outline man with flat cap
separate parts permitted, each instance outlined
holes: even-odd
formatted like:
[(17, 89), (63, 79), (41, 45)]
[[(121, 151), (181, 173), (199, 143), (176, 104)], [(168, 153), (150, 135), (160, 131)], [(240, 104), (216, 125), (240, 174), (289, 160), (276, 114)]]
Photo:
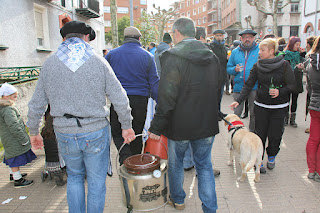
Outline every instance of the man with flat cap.
[[(147, 110), (148, 100), (150, 96), (155, 100), (157, 100), (159, 78), (157, 73), (153, 55), (149, 52), (143, 49), (140, 42), (141, 32), (136, 28), (131, 26), (124, 29), (124, 43), (119, 47), (110, 51), (105, 58), (107, 59), (113, 69), (115, 74), (125, 89), (130, 102), (130, 107), (132, 108), (133, 124), (133, 128), (136, 134), (141, 134), (145, 123)], [(110, 117), (112, 136), (117, 149), (119, 150), (123, 143), (124, 139), (121, 133), (121, 127), (118, 118), (118, 114), (114, 109), (115, 105), (112, 103)], [(142, 153), (142, 137), (139, 137), (129, 144), (130, 146), (127, 145), (122, 148), (119, 159), (121, 165), (125, 159), (133, 155)]]
[[(42, 139), (39, 133), (40, 122), (49, 103), (51, 109), (50, 113), (54, 119), (53, 124), (60, 152), (66, 164), (68, 176), (67, 187), (67, 197), (70, 213), (102, 213), (104, 208), (106, 189), (106, 178), (109, 165), (110, 153), (109, 149), (111, 140), (110, 133), (110, 125), (107, 119), (109, 111), (106, 105), (107, 96), (113, 104), (121, 123), (122, 135), (126, 144), (135, 139), (135, 134), (132, 128), (132, 120), (131, 111), (126, 93), (110, 66), (104, 58), (96, 54), (88, 42), (95, 39), (95, 32), (90, 26), (78, 21), (72, 21), (65, 24), (60, 30), (61, 36), (65, 39), (58, 48), (57, 52), (50, 56), (43, 64), (34, 94), (29, 103), (28, 122), (32, 145), (36, 148), (43, 146)], [(86, 174), (88, 187), (87, 200), (85, 196), (84, 178)]]
[[(231, 55), (227, 64), (227, 71), (229, 75), (234, 75), (234, 85), (233, 89), (234, 95), (234, 101), (239, 97), (241, 91), (244, 84), (248, 78), (253, 65), (257, 62), (259, 54), (259, 47), (255, 40), (255, 36), (257, 33), (253, 30), (247, 29), (239, 33), (241, 42), (239, 46), (232, 51)], [(254, 102), (257, 86), (256, 84), (248, 97), (249, 113), (250, 113), (249, 130), (254, 133), (255, 124), (254, 126)], [(238, 107), (234, 109), (234, 113), (240, 117), (243, 110), (244, 103), (241, 103)]]

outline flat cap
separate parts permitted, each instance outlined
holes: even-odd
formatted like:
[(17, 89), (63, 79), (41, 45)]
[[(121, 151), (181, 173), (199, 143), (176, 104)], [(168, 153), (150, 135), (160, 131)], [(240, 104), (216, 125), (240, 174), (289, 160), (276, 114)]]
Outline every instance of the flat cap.
[(124, 29), (124, 36), (127, 37), (140, 37), (141, 35), (140, 30), (135, 27), (131, 26)]
[(66, 37), (67, 34), (74, 33), (78, 33), (86, 35), (89, 34), (89, 40), (91, 41), (95, 39), (96, 35), (95, 31), (88, 25), (83, 22), (77, 21), (69, 21), (71, 22), (67, 22), (60, 30), (60, 33), (63, 38)]
[(247, 29), (242, 31), (237, 35), (243, 36), (241, 35), (246, 34), (252, 34), (254, 36), (258, 33), (256, 32), (255, 31), (250, 29)]
[(213, 34), (225, 34), (225, 31), (221, 29), (218, 29), (214, 31)]

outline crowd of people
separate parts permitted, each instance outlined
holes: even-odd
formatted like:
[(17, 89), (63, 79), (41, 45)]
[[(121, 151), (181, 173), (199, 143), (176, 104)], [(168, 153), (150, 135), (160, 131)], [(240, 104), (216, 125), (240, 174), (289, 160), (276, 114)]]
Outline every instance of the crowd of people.
[[(196, 169), (198, 181), (198, 191), (204, 213), (215, 213), (218, 207), (215, 186), (215, 176), (219, 176), (220, 171), (213, 169), (211, 151), (215, 137), (219, 132), (218, 122), (225, 116), (221, 104), (223, 93), (230, 94), (229, 85), (231, 83), (234, 101), (230, 106), (236, 115), (241, 116), (247, 99), (249, 118), (249, 130), (255, 133), (261, 138), (268, 159), (267, 169), (274, 169), (276, 157), (279, 152), (283, 133), (286, 125), (297, 127), (296, 114), (299, 93), (303, 93), (303, 74), (307, 75), (308, 108), (311, 118), (309, 139), (306, 146), (307, 160), (309, 171), (308, 177), (320, 183), (320, 37), (307, 38), (306, 50), (300, 47), (301, 41), (298, 37), (291, 37), (286, 45), (284, 39), (269, 35), (257, 42), (255, 30), (247, 29), (239, 33), (239, 40), (234, 41), (230, 48), (225, 44), (224, 31), (219, 29), (213, 32), (212, 41), (207, 39), (205, 29), (201, 27), (195, 27), (192, 19), (181, 17), (174, 22), (171, 33), (165, 33), (162, 41), (158, 46), (152, 42), (146, 51), (141, 45), (140, 40), (142, 35), (136, 27), (127, 27), (124, 31), (124, 42), (120, 47), (105, 52), (103, 57), (95, 53), (89, 42), (95, 39), (95, 31), (87, 24), (77, 21), (68, 22), (60, 30), (63, 41), (55, 52), (43, 64), (34, 94), (29, 103), (28, 120), (29, 136), (18, 110), (13, 105), (17, 98), (17, 88), (5, 82), (0, 89), (0, 136), (5, 150), (4, 163), (10, 167), (10, 180), (14, 180), (14, 187), (23, 187), (32, 185), (34, 181), (25, 179), (26, 174), (21, 174), (19, 168), (37, 158), (31, 149), (31, 145), (36, 149), (43, 148), (43, 140), (51, 143), (57, 148), (65, 163), (68, 176), (67, 197), (70, 212), (103, 212), (106, 192), (106, 177), (110, 168), (110, 147), (111, 136), (118, 150), (125, 143), (131, 145), (122, 147), (119, 159), (121, 165), (126, 158), (142, 152), (142, 138), (135, 137), (146, 129), (150, 138), (157, 140), (164, 134), (168, 139), (168, 172), (170, 195), (168, 203), (178, 210), (184, 210), (186, 193), (183, 188), (184, 170)], [(41, 120), (46, 112), (46, 124), (40, 136)], [(88, 189), (87, 200), (85, 197), (85, 176), (87, 179)], [(106, 108), (107, 102), (106, 96), (111, 102), (111, 109)], [(262, 164), (259, 172), (266, 173), (266, 168)], [(58, 155), (55, 155), (55, 166), (59, 165)], [(155, 113), (150, 113), (148, 109), (153, 109), (156, 104)]]

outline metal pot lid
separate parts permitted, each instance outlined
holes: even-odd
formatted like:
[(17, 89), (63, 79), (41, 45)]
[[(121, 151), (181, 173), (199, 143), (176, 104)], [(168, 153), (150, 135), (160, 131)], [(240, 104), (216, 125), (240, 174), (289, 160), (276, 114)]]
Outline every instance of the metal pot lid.
[(128, 172), (134, 174), (143, 174), (151, 172), (153, 172), (153, 170), (161, 168), (160, 167), (160, 158), (157, 156), (156, 156), (149, 154), (138, 154), (127, 158), (124, 162), (124, 164)]

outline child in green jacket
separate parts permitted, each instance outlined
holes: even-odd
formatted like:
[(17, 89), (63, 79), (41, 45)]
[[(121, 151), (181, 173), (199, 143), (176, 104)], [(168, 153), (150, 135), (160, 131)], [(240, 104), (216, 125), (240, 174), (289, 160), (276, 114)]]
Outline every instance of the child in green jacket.
[(27, 180), (23, 177), (28, 174), (21, 174), (20, 170), (20, 166), (23, 166), (30, 162), (36, 158), (36, 156), (31, 149), (30, 138), (26, 131), (24, 122), (23, 121), (18, 110), (13, 106), (17, 99), (18, 94), (17, 89), (13, 86), (7, 83), (6, 83), (1, 86), (0, 91), (0, 137), (5, 151), (4, 154), (4, 158), (3, 162), (10, 167), (10, 180), (14, 181), (14, 187), (17, 188), (29, 186), (33, 184), (33, 180)]

